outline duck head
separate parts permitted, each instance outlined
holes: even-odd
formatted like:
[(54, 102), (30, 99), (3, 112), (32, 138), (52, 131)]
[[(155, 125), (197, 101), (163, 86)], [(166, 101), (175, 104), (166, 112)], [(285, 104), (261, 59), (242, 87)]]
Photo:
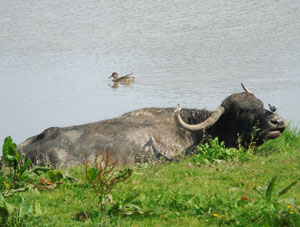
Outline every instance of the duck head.
[(118, 74), (115, 72), (114, 71), (110, 77), (107, 78), (109, 78), (113, 77), (114, 79), (114, 80), (118, 78)]

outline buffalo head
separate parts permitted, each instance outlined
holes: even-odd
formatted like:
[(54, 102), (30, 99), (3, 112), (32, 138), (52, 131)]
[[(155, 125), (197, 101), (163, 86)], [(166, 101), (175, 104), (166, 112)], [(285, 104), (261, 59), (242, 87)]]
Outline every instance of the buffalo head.
[(285, 128), (284, 120), (281, 116), (277, 114), (264, 109), (264, 105), (262, 101), (256, 98), (252, 92), (242, 84), (242, 86), (245, 92), (234, 94), (228, 97), (222, 102), (220, 106), (210, 113), (209, 117), (203, 122), (196, 124), (188, 124), (181, 118), (180, 111), (177, 111), (177, 118), (180, 125), (187, 130), (195, 132), (199, 131), (203, 131), (213, 137), (218, 136), (220, 141), (224, 141), (226, 146), (237, 146), (238, 137), (244, 146), (254, 141), (256, 145), (262, 145), (266, 140), (276, 138), (281, 135)]

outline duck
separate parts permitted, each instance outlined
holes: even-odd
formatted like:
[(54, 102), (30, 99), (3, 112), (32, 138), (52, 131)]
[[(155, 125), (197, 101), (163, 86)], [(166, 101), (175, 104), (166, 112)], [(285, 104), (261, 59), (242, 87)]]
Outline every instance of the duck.
[(130, 76), (135, 73), (132, 73), (128, 74), (119, 78), (118, 77), (118, 73), (115, 72), (114, 71), (110, 77), (107, 78), (109, 78), (113, 77), (113, 80), (111, 81), (116, 82), (122, 82), (127, 83), (132, 82), (134, 81), (134, 77)]

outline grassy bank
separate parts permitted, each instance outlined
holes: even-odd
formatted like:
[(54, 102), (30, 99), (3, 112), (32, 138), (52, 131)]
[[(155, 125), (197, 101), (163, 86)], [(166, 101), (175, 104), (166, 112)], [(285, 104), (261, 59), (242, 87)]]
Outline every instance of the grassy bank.
[[(288, 128), (280, 138), (270, 141), (253, 151), (249, 149), (243, 156), (239, 151), (229, 150), (216, 145), (200, 149), (198, 155), (183, 158), (179, 161), (168, 163), (150, 163), (134, 168), (133, 174), (125, 181), (114, 185), (112, 192), (107, 195), (105, 202), (106, 206), (104, 210), (99, 208), (99, 196), (86, 179), (84, 166), (65, 170), (60, 170), (66, 177), (59, 180), (52, 189), (49, 177), (46, 172), (35, 176), (29, 187), (25, 188), (23, 192), (14, 192), (10, 185), (6, 185), (2, 190), (5, 195), (5, 203), (14, 207), (6, 220), (7, 226), (151, 226), (217, 226), (221, 225), (236, 226), (299, 226), (300, 220), (300, 131)], [(216, 158), (205, 152), (215, 150), (222, 154)], [(78, 180), (74, 183), (70, 178)], [(204, 153), (207, 158), (202, 159)], [(43, 185), (41, 179), (46, 181)]]

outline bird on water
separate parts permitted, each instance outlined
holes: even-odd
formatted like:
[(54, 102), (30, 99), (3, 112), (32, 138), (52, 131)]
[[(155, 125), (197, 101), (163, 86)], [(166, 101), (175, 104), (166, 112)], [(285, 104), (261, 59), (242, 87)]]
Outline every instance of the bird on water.
[(132, 73), (128, 74), (119, 78), (118, 77), (118, 73), (115, 72), (114, 71), (110, 77), (107, 78), (109, 78), (113, 77), (113, 80), (111, 81), (116, 82), (132, 82), (134, 81), (134, 77), (130, 76), (135, 73)]

